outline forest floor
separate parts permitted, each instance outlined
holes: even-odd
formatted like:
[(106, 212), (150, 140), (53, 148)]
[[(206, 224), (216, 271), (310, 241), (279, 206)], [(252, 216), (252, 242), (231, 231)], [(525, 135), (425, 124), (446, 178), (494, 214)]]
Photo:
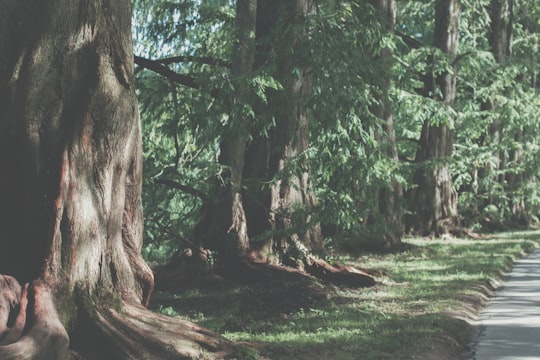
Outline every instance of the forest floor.
[(157, 292), (151, 305), (154, 310), (169, 315), (192, 320), (223, 335), (238, 344), (236, 354), (238, 360), (272, 359), (344, 359), (385, 359), (450, 360), (466, 358), (475, 327), (474, 323), (480, 310), (487, 302), (504, 274), (515, 260), (536, 248), (540, 242), (540, 231), (527, 231), (499, 234), (481, 240), (467, 239), (405, 239), (405, 250), (390, 254), (364, 254), (340, 256), (339, 260), (347, 264), (370, 270), (377, 280), (377, 285), (369, 288), (355, 288), (339, 287), (304, 276), (274, 275), (263, 278), (238, 281), (231, 279), (203, 288), (194, 288), (177, 293)]

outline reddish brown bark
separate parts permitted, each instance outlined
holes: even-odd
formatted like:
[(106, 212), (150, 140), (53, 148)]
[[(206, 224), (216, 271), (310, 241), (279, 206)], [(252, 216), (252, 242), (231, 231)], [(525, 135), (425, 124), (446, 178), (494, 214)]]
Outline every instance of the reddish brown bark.
[[(0, 164), (0, 225), (3, 229), (0, 274), (10, 274), (0, 284), (0, 333), (3, 337), (0, 347), (0, 359), (66, 359), (72, 356), (67, 346), (105, 358), (152, 358), (198, 356), (203, 353), (211, 357), (220, 357), (231, 348), (226, 340), (194, 325), (158, 316), (144, 309), (153, 288), (153, 275), (140, 254), (142, 243), (141, 168), (141, 131), (133, 78), (133, 59), (131, 39), (131, 8), (129, 0), (79, 1), (48, 0), (23, 2), (6, 1), (0, 14)], [(85, 346), (79, 334), (84, 334), (86, 340), (106, 339), (107, 347)]]
[[(42, 281), (36, 281), (29, 287), (25, 285), (16, 300), (18, 305), (10, 310), (14, 311), (18, 310), (18, 314), (14, 315), (4, 307), (0, 311), (0, 317), (16, 316), (14, 323), (4, 333), (0, 345), (0, 359), (65, 359), (70, 358), (68, 335), (58, 316), (51, 291)], [(6, 276), (2, 276), (4, 281), (0, 281), (0, 290), (4, 298), (8, 295), (18, 295), (16, 290), (17, 284), (16, 280)], [(31, 302), (31, 308), (27, 310), (27, 306)], [(2, 326), (7, 325), (2, 322)]]

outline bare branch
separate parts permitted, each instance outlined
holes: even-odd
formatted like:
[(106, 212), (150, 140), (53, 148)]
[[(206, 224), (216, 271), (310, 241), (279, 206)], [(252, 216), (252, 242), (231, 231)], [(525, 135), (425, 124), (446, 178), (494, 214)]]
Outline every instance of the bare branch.
[(424, 47), (424, 44), (423, 44), (416, 39), (404, 33), (399, 31), (395, 31), (395, 34), (399, 36), (407, 46), (408, 46), (415, 49), (419, 49)]
[(192, 62), (210, 65), (214, 65), (229, 68), (231, 67), (231, 63), (223, 60), (209, 57), (182, 56), (173, 56), (175, 57), (170, 57), (157, 60), (153, 60), (164, 65), (168, 65), (174, 63), (188, 62)]
[(134, 60), (136, 64), (142, 67), (155, 72), (159, 74), (176, 83), (192, 88), (196, 89), (200, 89), (200, 87), (195, 80), (195, 79), (189, 76), (177, 73), (158, 61), (152, 60), (137, 56), (134, 56)]

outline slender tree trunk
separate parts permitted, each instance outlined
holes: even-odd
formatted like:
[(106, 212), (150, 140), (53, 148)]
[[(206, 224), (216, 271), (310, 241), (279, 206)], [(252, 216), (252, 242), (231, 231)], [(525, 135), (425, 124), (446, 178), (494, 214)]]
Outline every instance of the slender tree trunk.
[(512, 52), (513, 22), (513, 0), (492, 0), (490, 8), (491, 24), (489, 40), (493, 54), (497, 62), (503, 64), (510, 58)]
[(247, 254), (250, 244), (242, 191), (243, 187), (243, 176), (250, 123), (253, 120), (249, 114), (253, 112), (250, 107), (253, 100), (249, 86), (248, 81), (253, 69), (255, 53), (255, 37), (257, 10), (257, 0), (237, 0), (236, 7), (237, 42), (233, 56), (232, 77), (236, 82), (236, 86), (230, 118), (221, 140), (219, 161), (223, 168), (221, 176), (224, 182), (218, 181), (216, 186), (220, 188), (218, 201), (213, 204), (206, 204), (204, 217), (195, 230), (198, 240), (206, 245), (218, 250), (223, 258), (228, 257), (233, 258)]
[[(383, 133), (377, 135), (381, 148), (385, 156), (390, 159), (395, 164), (399, 163), (396, 141), (395, 129), (391, 105), (389, 97), (389, 92), (392, 86), (391, 69), (393, 61), (393, 55), (391, 49), (385, 47), (380, 55), (375, 60), (383, 63), (386, 70), (381, 76), (383, 77), (377, 97), (378, 104), (372, 107), (372, 111), (376, 116), (384, 121)], [(390, 249), (399, 246), (403, 230), (402, 215), (402, 211), (403, 189), (400, 183), (393, 178), (389, 187), (383, 187), (377, 190), (379, 206), (379, 214), (375, 215), (383, 220), (385, 232), (381, 234), (382, 239), (376, 242), (381, 242), (385, 249)], [(394, 31), (396, 12), (396, 4), (395, 0), (371, 0), (370, 2), (380, 13), (383, 21), (385, 21), (385, 28), (390, 32)], [(375, 222), (380, 220), (374, 219)]]
[[(492, 52), (498, 64), (504, 67), (510, 59), (512, 55), (513, 21), (513, 0), (493, 0), (490, 7), (491, 23), (489, 42), (491, 46)], [(519, 194), (519, 190), (524, 181), (524, 175), (515, 173), (511, 171), (505, 175), (500, 175), (499, 180), (500, 184), (505, 188), (510, 197), (510, 203), (512, 215), (512, 222), (522, 225), (528, 225), (530, 222), (530, 217), (526, 209), (525, 198)], [(517, 167), (522, 160), (522, 154), (520, 149), (513, 149), (507, 153), (501, 151), (499, 154), (498, 170), (504, 173), (508, 166)], [(503, 131), (501, 121), (497, 118), (491, 126), (493, 138), (499, 140)], [(518, 129), (512, 136), (516, 143), (521, 142), (523, 129)], [(495, 110), (499, 105), (493, 102), (490, 107)]]
[[(438, 236), (460, 228), (457, 209), (457, 193), (454, 187), (449, 164), (451, 160), (454, 134), (452, 128), (452, 120), (448, 118), (448, 123), (435, 124), (431, 119), (427, 119), (423, 126), (415, 161), (419, 166), (413, 180), (416, 187), (409, 195), (410, 204), (415, 215), (410, 220), (408, 227), (423, 234), (430, 234)], [(460, 8), (459, 0), (438, 0), (436, 4), (434, 38), (434, 46), (438, 47), (448, 57), (447, 62), (452, 65), (458, 51)], [(453, 72), (431, 73), (426, 77), (425, 88), (425, 95), (432, 96), (435, 101), (440, 101), (447, 106), (452, 106), (456, 95), (456, 69), (454, 64)], [(433, 62), (438, 61), (433, 57)]]
[[(226, 341), (194, 325), (154, 314), (144, 308), (153, 289), (153, 275), (140, 254), (142, 242), (141, 169), (141, 132), (133, 78), (133, 57), (131, 39), (131, 6), (128, 0), (78, 1), (51, 0), (47, 1), (5, 1), (0, 16), (0, 153), (0, 207), (2, 234), (0, 257), (0, 273), (7, 274), (0, 283), (0, 302), (7, 297), (12, 306), (0, 308), (0, 319), (16, 318), (15, 323), (0, 323), (0, 359), (66, 359), (71, 357), (68, 346), (102, 358), (156, 358), (190, 356), (197, 357), (203, 352), (216, 355)], [(70, 334), (64, 329), (69, 324)]]
[(226, 221), (231, 223), (227, 230), (227, 239), (233, 244), (226, 244), (228, 248), (233, 247), (232, 254), (237, 255), (243, 255), (249, 250), (249, 242), (246, 219), (242, 197), (244, 160), (249, 131), (249, 116), (252, 97), (248, 86), (246, 82), (252, 71), (255, 52), (255, 37), (257, 6), (257, 0), (237, 0), (237, 47), (233, 60), (232, 77), (238, 82), (234, 101), (232, 119), (230, 126), (225, 132), (221, 145), (220, 161), (225, 168), (225, 179), (229, 181), (226, 191), (227, 208), (230, 208), (231, 218)]
[[(491, 49), (496, 61), (503, 66), (507, 62), (511, 55), (512, 51), (511, 45), (512, 41), (513, 5), (513, 0), (492, 0), (490, 7), (491, 24), (489, 38)], [(492, 138), (492, 144), (496, 146), (500, 143), (502, 135), (502, 127), (500, 119), (496, 118), (490, 126), (490, 134)], [(504, 184), (505, 177), (502, 171), (507, 163), (507, 157), (504, 151), (499, 151), (499, 158), (494, 169), (502, 173), (498, 178), (499, 183)], [(498, 105), (492, 102), (487, 105), (487, 109), (495, 109)]]

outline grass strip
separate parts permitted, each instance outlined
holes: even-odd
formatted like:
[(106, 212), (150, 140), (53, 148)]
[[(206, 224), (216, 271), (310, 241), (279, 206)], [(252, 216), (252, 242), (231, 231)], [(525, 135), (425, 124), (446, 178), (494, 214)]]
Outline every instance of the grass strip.
[(257, 359), (335, 359), (459, 359), (465, 350), (473, 329), (472, 320), (515, 260), (525, 255), (539, 245), (540, 231), (498, 233), (487, 239), (438, 239), (434, 240), (411, 238), (405, 239), (405, 250), (390, 254), (368, 254), (340, 257), (340, 261), (377, 272), (378, 286), (366, 289), (334, 288), (315, 282), (311, 288), (302, 288), (295, 284), (269, 282), (246, 285), (233, 285), (223, 288), (192, 290), (179, 294), (157, 293), (152, 306), (155, 310), (169, 315), (187, 318), (224, 335), (230, 339), (247, 345), (238, 347), (238, 360)]

